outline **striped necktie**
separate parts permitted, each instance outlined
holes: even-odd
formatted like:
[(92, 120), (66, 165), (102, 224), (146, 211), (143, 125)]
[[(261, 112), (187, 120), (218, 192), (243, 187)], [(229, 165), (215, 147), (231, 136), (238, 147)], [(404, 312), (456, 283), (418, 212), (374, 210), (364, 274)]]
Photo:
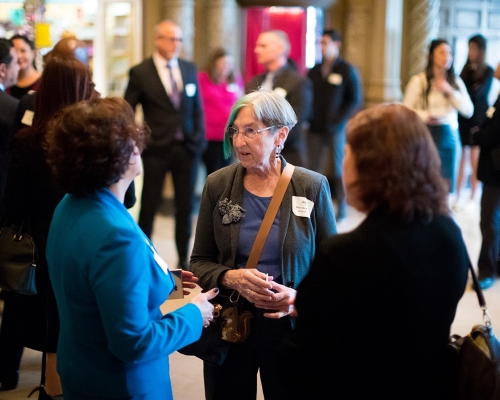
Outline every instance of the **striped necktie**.
[(170, 98), (176, 109), (180, 108), (180, 93), (176, 82), (173, 75), (172, 67), (170, 63), (167, 63), (167, 68), (169, 72), (171, 88), (171, 93)]

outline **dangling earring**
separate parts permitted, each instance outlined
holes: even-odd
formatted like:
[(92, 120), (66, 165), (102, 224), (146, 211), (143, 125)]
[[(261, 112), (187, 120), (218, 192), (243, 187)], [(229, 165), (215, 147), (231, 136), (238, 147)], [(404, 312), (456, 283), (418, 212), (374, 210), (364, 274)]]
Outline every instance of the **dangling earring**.
[(278, 144), (276, 148), (276, 158), (279, 158), (281, 153), (281, 151), (283, 147), (283, 145), (279, 144)]

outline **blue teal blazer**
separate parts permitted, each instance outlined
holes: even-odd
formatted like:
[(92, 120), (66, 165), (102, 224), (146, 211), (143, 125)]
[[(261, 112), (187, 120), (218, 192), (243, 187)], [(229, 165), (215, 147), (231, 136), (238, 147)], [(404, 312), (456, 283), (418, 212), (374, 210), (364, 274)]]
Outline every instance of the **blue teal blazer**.
[(155, 259), (156, 251), (123, 205), (107, 188), (89, 196), (81, 197), (67, 194), (56, 208), (50, 228), (47, 246), (47, 258), (50, 275), (60, 315), (61, 327), (58, 345), (57, 367), (63, 386), (75, 393), (102, 398), (126, 398), (161, 391), (163, 399), (172, 399), (172, 392), (169, 371), (169, 355), (178, 349), (197, 340), (201, 334), (203, 322), (199, 309), (191, 303), (163, 316), (160, 307), (174, 287), (173, 278), (167, 269), (163, 269)]

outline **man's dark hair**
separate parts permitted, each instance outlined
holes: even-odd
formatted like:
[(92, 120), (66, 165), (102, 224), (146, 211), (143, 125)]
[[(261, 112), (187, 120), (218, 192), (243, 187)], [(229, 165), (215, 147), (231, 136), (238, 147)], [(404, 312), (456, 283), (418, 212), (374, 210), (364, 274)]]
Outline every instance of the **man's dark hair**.
[(334, 29), (328, 29), (324, 30), (322, 35), (325, 36), (325, 35), (330, 37), (332, 40), (333, 41), (337, 41), (341, 42), (342, 40), (342, 36), (340, 32)]
[(11, 42), (9, 40), (2, 38), (0, 38), (0, 64), (6, 64), (7, 66), (12, 62), (13, 58), (10, 52), (11, 48), (13, 47)]

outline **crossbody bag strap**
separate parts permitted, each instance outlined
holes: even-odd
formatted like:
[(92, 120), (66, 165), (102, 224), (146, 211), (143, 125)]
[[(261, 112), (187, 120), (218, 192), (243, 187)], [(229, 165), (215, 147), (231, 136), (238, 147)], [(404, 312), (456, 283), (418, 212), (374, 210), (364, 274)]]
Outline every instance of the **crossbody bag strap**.
[(483, 319), (487, 327), (491, 329), (491, 320), (486, 303), (483, 292), (479, 284), (479, 281), (469, 257), (468, 258), (468, 265), (471, 275), (473, 283), (473, 287), (476, 293), (478, 300), (479, 305), (483, 313)]
[(251, 250), (249, 257), (247, 261), (246, 268), (256, 268), (262, 251), (269, 232), (278, 211), (287, 188), (295, 168), (292, 164), (288, 163), (283, 170), (276, 187), (272, 198), (262, 222)]

